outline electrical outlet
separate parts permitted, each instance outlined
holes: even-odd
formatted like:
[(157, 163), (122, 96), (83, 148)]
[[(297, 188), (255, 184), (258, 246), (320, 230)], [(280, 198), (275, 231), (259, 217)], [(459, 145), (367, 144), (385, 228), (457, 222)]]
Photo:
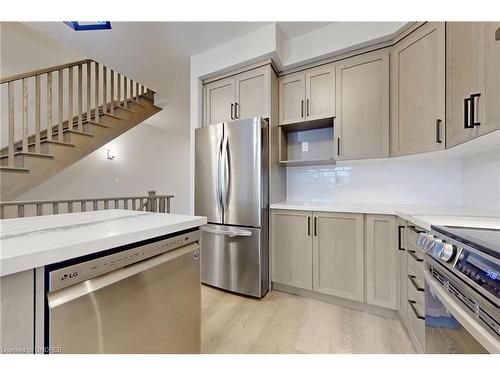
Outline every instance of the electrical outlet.
[(336, 185), (341, 185), (342, 183), (342, 178), (339, 176), (335, 176), (334, 180)]
[(308, 142), (302, 142), (302, 152), (308, 152)]

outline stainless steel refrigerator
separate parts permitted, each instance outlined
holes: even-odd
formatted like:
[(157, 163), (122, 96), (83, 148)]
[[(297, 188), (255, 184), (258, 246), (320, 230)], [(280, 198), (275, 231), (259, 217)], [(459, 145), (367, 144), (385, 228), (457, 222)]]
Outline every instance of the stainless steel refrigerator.
[(195, 130), (195, 215), (206, 216), (209, 223), (201, 228), (201, 281), (206, 284), (239, 293), (256, 297), (263, 297), (268, 291), (268, 131), (268, 123), (262, 118), (253, 118), (206, 126)]

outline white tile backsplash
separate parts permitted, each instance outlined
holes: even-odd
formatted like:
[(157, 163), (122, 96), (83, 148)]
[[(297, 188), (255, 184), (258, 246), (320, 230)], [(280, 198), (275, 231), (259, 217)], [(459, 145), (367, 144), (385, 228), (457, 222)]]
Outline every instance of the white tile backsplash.
[(402, 204), (421, 204), (462, 205), (462, 159), (421, 159), (415, 160), (398, 158), (349, 162), (328, 166), (287, 167), (287, 201), (360, 202), (395, 203)]

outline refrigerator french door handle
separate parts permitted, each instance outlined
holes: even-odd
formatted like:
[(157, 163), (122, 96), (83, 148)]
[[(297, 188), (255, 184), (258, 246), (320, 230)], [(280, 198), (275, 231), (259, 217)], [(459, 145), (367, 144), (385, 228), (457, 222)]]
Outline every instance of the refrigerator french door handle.
[(227, 209), (229, 204), (228, 199), (230, 183), (229, 163), (228, 148), (228, 141), (227, 134), (224, 134), (222, 143), (221, 152), (221, 162), (222, 184), (221, 183), (222, 190), (222, 205), (224, 213)]
[(222, 150), (223, 140), (224, 136), (221, 136), (218, 141), (217, 148), (217, 195), (218, 205), (223, 209), (224, 209), (223, 200), (223, 173), (222, 154)]

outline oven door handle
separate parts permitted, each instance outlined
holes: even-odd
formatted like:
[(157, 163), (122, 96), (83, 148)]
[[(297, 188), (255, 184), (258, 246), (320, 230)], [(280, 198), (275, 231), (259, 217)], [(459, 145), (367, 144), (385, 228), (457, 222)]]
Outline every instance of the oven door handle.
[(426, 285), (430, 292), (434, 294), (444, 306), (463, 327), (487, 350), (491, 353), (500, 354), (500, 346), (496, 338), (494, 337), (476, 321), (468, 315), (465, 311), (444, 289), (432, 276), (428, 270), (424, 268), (424, 274)]

